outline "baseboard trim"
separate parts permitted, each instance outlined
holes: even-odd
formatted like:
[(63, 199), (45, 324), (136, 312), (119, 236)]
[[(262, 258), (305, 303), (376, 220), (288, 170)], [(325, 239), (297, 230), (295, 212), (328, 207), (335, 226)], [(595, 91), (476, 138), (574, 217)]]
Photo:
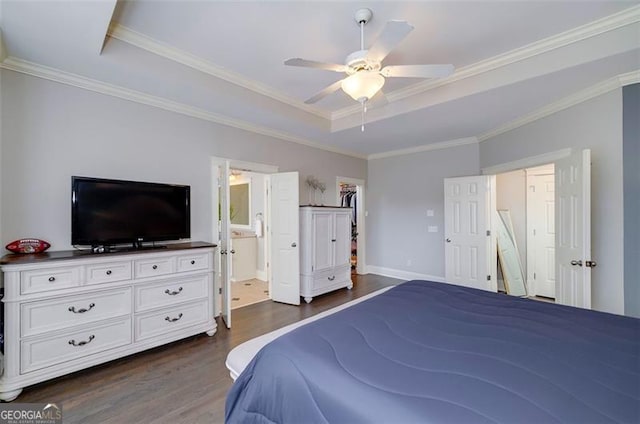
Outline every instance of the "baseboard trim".
[(256, 279), (263, 281), (268, 281), (267, 272), (265, 271), (257, 270), (256, 273)]
[(445, 282), (445, 277), (418, 273), (390, 268), (367, 265), (367, 273), (374, 274), (387, 277), (400, 279), (405, 280), (424, 280), (438, 282)]

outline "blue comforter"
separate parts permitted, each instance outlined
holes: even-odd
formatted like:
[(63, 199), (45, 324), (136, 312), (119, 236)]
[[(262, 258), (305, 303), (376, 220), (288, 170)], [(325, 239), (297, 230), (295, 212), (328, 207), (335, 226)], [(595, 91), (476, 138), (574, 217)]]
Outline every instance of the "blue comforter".
[(412, 281), (400, 285), (376, 297), (294, 330), (265, 346), (241, 374), (229, 392), (226, 404), (226, 421), (230, 423), (474, 423), (496, 422), (507, 423), (573, 423), (640, 422), (640, 320), (632, 318), (523, 299), (440, 283)]

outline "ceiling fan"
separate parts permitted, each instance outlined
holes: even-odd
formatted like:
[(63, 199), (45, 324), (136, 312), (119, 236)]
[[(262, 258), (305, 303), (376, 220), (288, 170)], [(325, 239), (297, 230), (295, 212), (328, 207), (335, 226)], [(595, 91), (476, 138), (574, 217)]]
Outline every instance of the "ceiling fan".
[(424, 78), (432, 78), (445, 77), (453, 73), (454, 68), (451, 64), (382, 66), (382, 62), (391, 51), (415, 28), (404, 21), (389, 21), (378, 38), (368, 49), (364, 49), (364, 27), (370, 20), (373, 14), (371, 10), (364, 8), (356, 11), (355, 20), (359, 24), (361, 33), (360, 42), (360, 49), (348, 55), (344, 65), (320, 62), (296, 58), (289, 59), (283, 63), (289, 66), (306, 67), (346, 73), (346, 77), (332, 84), (305, 101), (306, 104), (312, 104), (333, 93), (340, 88), (355, 100), (363, 104), (363, 114), (365, 110), (365, 104), (376, 95), (384, 97), (380, 90), (385, 82), (385, 77)]

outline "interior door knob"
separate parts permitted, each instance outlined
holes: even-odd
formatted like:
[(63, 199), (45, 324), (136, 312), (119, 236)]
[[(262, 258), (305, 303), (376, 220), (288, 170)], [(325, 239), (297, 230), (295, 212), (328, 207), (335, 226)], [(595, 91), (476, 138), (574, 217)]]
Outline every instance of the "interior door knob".
[(236, 253), (234, 249), (233, 248), (230, 252), (231, 254), (235, 254)]
[(571, 263), (571, 265), (576, 266), (576, 265), (578, 266), (582, 266), (582, 261), (580, 260), (573, 260), (569, 263)]
[(295, 248), (296, 246), (297, 248), (297, 245), (294, 241), (291, 245), (291, 247)]
[(446, 241), (448, 243), (452, 242), (451, 241), (451, 239), (447, 238)]
[(596, 261), (585, 261), (585, 266), (588, 267), (596, 267), (597, 265)]

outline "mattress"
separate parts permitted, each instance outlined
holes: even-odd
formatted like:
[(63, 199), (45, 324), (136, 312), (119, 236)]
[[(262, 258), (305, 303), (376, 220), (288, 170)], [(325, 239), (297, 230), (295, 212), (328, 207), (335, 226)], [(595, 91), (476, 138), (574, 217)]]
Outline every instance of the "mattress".
[(390, 289), (392, 287), (387, 287), (364, 296), (297, 322), (266, 334), (252, 339), (239, 345), (230, 351), (226, 359), (225, 364), (229, 371), (232, 379), (235, 380), (246, 367), (262, 347), (284, 334), (289, 332), (294, 329), (327, 316), (378, 295)]
[(535, 423), (640, 422), (640, 320), (632, 318), (523, 299), (441, 283), (414, 281), (397, 286), (383, 293), (287, 332), (263, 346), (238, 377), (226, 399), (226, 421), (232, 423), (335, 423), (380, 422), (384, 423), (473, 422)]

